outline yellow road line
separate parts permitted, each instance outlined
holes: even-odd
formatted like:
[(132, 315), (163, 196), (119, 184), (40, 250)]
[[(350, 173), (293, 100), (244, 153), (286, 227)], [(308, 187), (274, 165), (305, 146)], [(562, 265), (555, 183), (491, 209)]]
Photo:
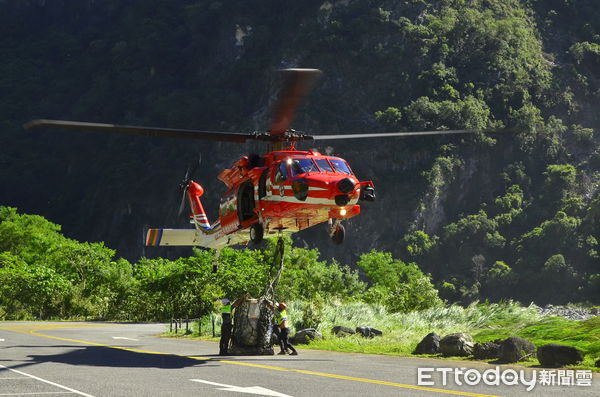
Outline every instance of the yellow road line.
[(443, 389), (432, 388), (420, 386), (404, 384), (394, 382), (347, 376), (343, 375), (326, 373), (315, 371), (295, 369), (258, 364), (224, 360), (216, 360), (224, 363), (247, 366), (255, 367), (274, 370), (290, 372), (294, 372), (311, 375), (346, 380), (377, 384), (389, 386), (427, 391), (464, 396), (479, 397), (499, 397), (497, 396)]
[(55, 339), (59, 340), (85, 344), (98, 346), (129, 351), (141, 353), (153, 354), (160, 355), (171, 355), (183, 357), (188, 357), (182, 355), (160, 352), (152, 351), (148, 351), (140, 349), (105, 344), (93, 342), (74, 339), (66, 338), (42, 334), (40, 334), (36, 331), (33, 330), (28, 333), (36, 336)]
[(67, 323), (0, 323), (0, 330), (13, 331), (13, 332), (28, 333), (32, 331), (50, 330), (72, 328), (106, 327), (117, 326), (123, 326), (120, 324), (89, 324)]
[(292, 369), (283, 367), (259, 364), (197, 356), (191, 356), (160, 352), (144, 350), (126, 347), (110, 345), (55, 336), (40, 334), (38, 330), (30, 330), (29, 333), (36, 336), (55, 339), (59, 340), (123, 350), (148, 354), (169, 355), (205, 361), (214, 361), (228, 364), (245, 366), (287, 372), (294, 372), (309, 375), (344, 380), (383, 385), (401, 388), (455, 395), (473, 397), (497, 397), (499, 396), (444, 389), (440, 389), (379, 380), (364, 378), (314, 371), (297, 369)]

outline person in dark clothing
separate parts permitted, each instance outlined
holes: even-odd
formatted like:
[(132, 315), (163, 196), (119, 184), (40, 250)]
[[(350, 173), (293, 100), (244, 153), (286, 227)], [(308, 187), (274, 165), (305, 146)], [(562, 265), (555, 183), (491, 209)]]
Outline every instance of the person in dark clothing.
[(221, 312), (222, 318), (221, 331), (220, 346), (219, 355), (227, 355), (232, 332), (232, 319), (231, 315), (232, 305), (230, 300), (225, 297), (222, 301), (222, 307)]
[(288, 325), (287, 312), (286, 310), (287, 306), (284, 302), (280, 302), (278, 306), (279, 311), (275, 315), (275, 320), (276, 326), (280, 329), (278, 334), (281, 351), (277, 354), (283, 355), (290, 351), (292, 351), (288, 353), (291, 355), (298, 355), (297, 351), (289, 341), (289, 329)]

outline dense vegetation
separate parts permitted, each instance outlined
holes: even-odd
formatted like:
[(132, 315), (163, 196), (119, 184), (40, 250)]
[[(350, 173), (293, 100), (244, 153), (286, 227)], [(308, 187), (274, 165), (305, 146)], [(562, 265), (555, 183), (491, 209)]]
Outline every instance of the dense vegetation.
[[(0, 319), (60, 319), (73, 318), (139, 320), (167, 320), (173, 318), (196, 318), (215, 312), (222, 297), (236, 298), (245, 293), (257, 297), (262, 295), (271, 279), (275, 244), (270, 244), (263, 250), (223, 250), (218, 260), (220, 271), (212, 273), (213, 252), (196, 250), (194, 256), (175, 260), (161, 259), (143, 259), (133, 264), (124, 259), (116, 259), (114, 251), (99, 243), (81, 243), (60, 235), (60, 227), (39, 216), (18, 214), (15, 208), (0, 207)], [(407, 264), (392, 258), (390, 254), (373, 251), (362, 256), (359, 264), (369, 275), (369, 285), (359, 280), (357, 272), (335, 262), (327, 263), (319, 259), (318, 251), (291, 247), (291, 241), (287, 240), (287, 252), (276, 298), (287, 300), (303, 300), (307, 305), (303, 320), (307, 325), (316, 320), (315, 310), (324, 305), (325, 300), (335, 299), (345, 302), (364, 300), (376, 304), (385, 304), (394, 313), (439, 306), (441, 302), (428, 276), (422, 273), (414, 263)]]
[[(282, 278), (291, 297), (316, 298), (324, 294), (349, 294), (402, 311), (423, 303), (409, 290), (398, 287), (422, 269), (431, 275), (441, 297), (450, 301), (513, 298), (525, 302), (600, 301), (600, 166), (598, 102), (600, 91), (600, 11), (594, 0), (446, 0), (233, 1), (174, 0), (79, 2), (0, 1), (0, 91), (6, 93), (0, 101), (0, 203), (41, 214), (64, 225), (68, 236), (84, 241), (105, 241), (130, 260), (114, 259), (114, 252), (100, 244), (77, 243), (57, 235), (57, 227), (40, 219), (33, 221), (48, 231), (33, 244), (59, 244), (49, 252), (31, 249), (3, 229), (0, 239), (13, 245), (2, 248), (2, 274), (25, 288), (33, 280), (58, 280), (47, 287), (33, 288), (30, 306), (42, 311), (22, 316), (88, 315), (127, 318), (163, 318), (193, 300), (196, 310), (205, 310), (224, 283), (244, 282), (231, 275), (217, 281), (208, 272), (210, 253), (199, 252), (187, 259), (136, 259), (187, 256), (190, 251), (142, 251), (139, 236), (147, 226), (184, 226), (186, 219), (176, 218), (178, 196), (174, 187), (185, 169), (185, 160), (203, 152), (203, 175), (198, 178), (206, 189), (205, 204), (213, 215), (221, 188), (213, 177), (241, 153), (262, 148), (207, 144), (191, 147), (180, 143), (137, 138), (55, 133), (23, 133), (19, 125), (31, 118), (42, 117), (223, 130), (267, 128), (274, 69), (284, 66), (320, 67), (326, 73), (298, 117), (295, 128), (324, 133), (452, 128), (512, 127), (519, 133), (505, 135), (416, 139), (389, 142), (373, 140), (374, 150), (348, 142), (329, 148), (347, 158), (360, 178), (375, 180), (379, 200), (350, 222), (345, 247), (329, 246), (325, 233), (300, 233), (295, 242), (318, 248), (329, 264), (319, 261), (317, 251), (293, 249), (289, 270), (306, 271), (305, 278), (289, 273)], [(261, 251), (227, 251), (222, 260), (250, 264), (242, 270), (258, 280), (265, 274), (251, 263), (269, 260), (269, 246)], [(360, 271), (373, 284), (367, 289), (353, 272), (333, 260)], [(12, 295), (11, 317), (20, 310), (21, 301)], [(19, 292), (2, 282), (3, 297)], [(22, 216), (3, 208), (3, 220)]]

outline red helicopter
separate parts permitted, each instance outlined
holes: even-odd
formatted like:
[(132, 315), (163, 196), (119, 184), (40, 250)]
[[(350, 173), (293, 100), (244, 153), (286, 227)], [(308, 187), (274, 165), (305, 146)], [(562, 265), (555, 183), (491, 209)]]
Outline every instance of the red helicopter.
[(281, 70), (284, 82), (276, 103), (271, 129), (265, 132), (239, 133), (158, 128), (55, 120), (34, 120), (23, 125), (26, 129), (37, 127), (50, 127), (175, 138), (233, 142), (262, 141), (270, 144), (270, 150), (263, 155), (242, 156), (232, 167), (221, 172), (218, 177), (228, 188), (221, 198), (218, 218), (211, 224), (205, 212), (200, 199), (204, 191), (201, 185), (186, 176), (181, 187), (191, 209), (190, 221), (195, 229), (148, 229), (146, 237), (146, 246), (200, 246), (219, 250), (226, 246), (251, 242), (259, 243), (265, 235), (293, 233), (327, 221), (330, 238), (338, 245), (344, 241), (345, 230), (341, 222), (360, 214), (359, 201), (375, 201), (375, 190), (372, 181), (360, 181), (345, 160), (339, 157), (322, 154), (313, 150), (296, 150), (297, 142), (342, 139), (374, 138), (400, 136), (472, 133), (483, 132), (479, 130), (455, 130), (329, 135), (309, 135), (297, 132), (289, 128), (301, 99), (308, 94), (321, 74), (319, 69), (296, 69)]

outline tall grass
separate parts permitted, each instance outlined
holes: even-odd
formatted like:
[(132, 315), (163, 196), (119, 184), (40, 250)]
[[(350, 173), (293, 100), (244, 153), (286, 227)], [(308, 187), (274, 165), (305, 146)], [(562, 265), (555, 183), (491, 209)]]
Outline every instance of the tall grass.
[[(443, 337), (448, 334), (458, 332), (474, 333), (483, 329), (509, 329), (514, 332), (538, 321), (542, 318), (534, 307), (523, 307), (511, 301), (494, 304), (484, 304), (474, 303), (465, 308), (457, 305), (438, 307), (407, 313), (389, 313), (384, 306), (368, 304), (360, 302), (342, 303), (333, 301), (328, 303), (319, 310), (308, 308), (309, 302), (292, 302), (289, 306), (288, 313), (296, 327), (302, 326), (301, 321), (306, 310), (312, 310), (318, 324), (316, 328), (325, 336), (324, 340), (311, 342), (310, 348), (330, 349), (357, 352), (391, 354), (408, 354), (412, 352), (419, 341), (430, 332), (434, 332)], [(385, 336), (367, 339), (357, 336), (347, 337), (337, 337), (331, 334), (331, 329), (336, 325), (346, 326), (353, 329), (358, 326), (368, 326), (381, 330)]]
[[(295, 330), (306, 327), (307, 323), (312, 323), (324, 335), (324, 339), (313, 341), (305, 347), (324, 350), (397, 355), (410, 355), (418, 343), (427, 333), (434, 332), (442, 337), (450, 333), (463, 332), (471, 334), (478, 343), (515, 336), (520, 336), (532, 342), (538, 347), (548, 343), (557, 343), (577, 347), (586, 355), (582, 364), (570, 368), (598, 370), (593, 364), (600, 356), (600, 316), (583, 321), (569, 320), (557, 317), (542, 316), (534, 306), (526, 307), (510, 301), (493, 304), (474, 303), (465, 308), (457, 305), (438, 307), (407, 313), (389, 313), (384, 306), (355, 302), (343, 302), (338, 301), (316, 302), (296, 301), (288, 304), (288, 314), (290, 323)], [(359, 326), (367, 326), (379, 329), (383, 332), (383, 336), (370, 339), (357, 335), (342, 337), (332, 335), (331, 330), (336, 325), (345, 326), (353, 329)], [(211, 340), (212, 326), (209, 316), (202, 319), (202, 338)], [(220, 316), (214, 316), (217, 335), (220, 328)], [(198, 325), (194, 323), (193, 336), (198, 336)], [(537, 360), (531, 359), (525, 365), (537, 365)]]

